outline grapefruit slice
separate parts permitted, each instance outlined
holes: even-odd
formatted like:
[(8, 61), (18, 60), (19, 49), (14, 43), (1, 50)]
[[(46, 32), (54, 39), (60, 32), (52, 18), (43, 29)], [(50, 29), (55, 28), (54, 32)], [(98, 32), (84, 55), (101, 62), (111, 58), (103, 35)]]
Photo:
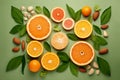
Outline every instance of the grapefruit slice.
[(65, 19), (65, 13), (64, 9), (63, 9), (60, 7), (57, 7), (53, 8), (51, 12), (51, 16), (52, 20), (56, 22), (60, 22), (63, 21), (64, 17)]
[(32, 72), (38, 72), (40, 69), (41, 65), (39, 61), (34, 59), (35, 60), (31, 60), (28, 64), (28, 69)]
[(61, 32), (58, 32), (54, 34), (51, 39), (51, 44), (55, 49), (60, 50), (64, 49), (68, 44), (68, 39), (66, 35), (67, 34), (65, 34)]
[(46, 38), (50, 35), (51, 31), (51, 24), (49, 20), (46, 16), (39, 14), (36, 15), (31, 18), (30, 19), (27, 24), (27, 28), (26, 26), (27, 30), (27, 31), (30, 37), (36, 40), (42, 40)]
[(93, 60), (95, 55), (93, 47), (88, 43), (84, 41), (79, 41), (74, 44), (73, 45), (70, 50), (70, 57), (73, 62), (74, 63), (79, 66), (83, 66), (87, 65)]
[(27, 52), (29, 56), (34, 58), (38, 57), (42, 54), (43, 50), (43, 48), (42, 44), (38, 41), (32, 41), (28, 43), (27, 48)]
[(71, 18), (67, 18), (63, 20), (62, 25), (65, 30), (69, 30), (73, 29), (74, 25), (74, 20)]
[(42, 65), (44, 69), (48, 70), (52, 71), (50, 70), (55, 70), (59, 65), (60, 61), (59, 58), (56, 53), (50, 52), (48, 52), (44, 54), (41, 59), (41, 65)]
[(80, 38), (84, 38), (82, 39), (89, 37), (91, 34), (93, 30), (93, 28), (90, 22), (86, 20), (79, 20), (75, 25), (74, 30), (75, 34)]

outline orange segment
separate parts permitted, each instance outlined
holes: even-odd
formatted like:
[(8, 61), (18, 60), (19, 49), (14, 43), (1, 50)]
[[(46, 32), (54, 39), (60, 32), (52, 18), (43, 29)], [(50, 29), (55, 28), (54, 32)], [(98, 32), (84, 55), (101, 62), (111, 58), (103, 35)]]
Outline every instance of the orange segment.
[(52, 52), (48, 52), (44, 54), (41, 59), (41, 63), (44, 69), (49, 70), (55, 70), (59, 65), (60, 61), (58, 56), (56, 56), (58, 55)]
[(89, 21), (85, 20), (79, 20), (75, 25), (74, 30), (75, 34), (80, 38), (86, 38), (90, 36), (92, 32), (93, 29), (91, 23)]
[(42, 54), (43, 50), (43, 48), (42, 44), (38, 41), (33, 41), (29, 42), (29, 44), (27, 46), (27, 52), (29, 56), (34, 57), (38, 57)]
[(38, 40), (42, 40), (46, 38), (50, 35), (51, 31), (51, 24), (49, 20), (46, 16), (40, 14), (38, 15), (33, 16), (28, 22), (27, 25), (27, 31), (31, 38), (32, 37), (34, 39)]
[(67, 36), (63, 33), (62, 32), (58, 32), (56, 33), (52, 36), (51, 43), (51, 44), (55, 49), (60, 50), (65, 48), (68, 44), (68, 40)]
[(51, 12), (51, 19), (52, 17), (53, 21), (58, 22), (64, 21), (63, 20), (65, 17), (65, 13), (64, 9), (63, 9), (59, 7), (55, 7), (57, 8), (53, 8)]
[(94, 54), (95, 55), (93, 47), (88, 43), (84, 41), (78, 41), (80, 42), (76, 42), (71, 48), (70, 53), (70, 57), (73, 62), (77, 65), (82, 66), (89, 64), (94, 58)]

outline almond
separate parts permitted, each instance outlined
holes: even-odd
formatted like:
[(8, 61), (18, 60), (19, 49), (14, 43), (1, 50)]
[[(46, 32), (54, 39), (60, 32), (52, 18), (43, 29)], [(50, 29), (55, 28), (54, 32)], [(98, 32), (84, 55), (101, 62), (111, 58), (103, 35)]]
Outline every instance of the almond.
[(96, 63), (98, 62), (93, 62), (93, 67), (97, 69), (99, 68), (98, 64)]
[(104, 30), (103, 33), (103, 35), (106, 39), (108, 36), (108, 35), (107, 31)]
[(98, 19), (100, 12), (99, 11), (95, 11), (93, 14), (93, 19), (94, 21)]
[(102, 29), (104, 30), (108, 28), (109, 27), (106, 23), (105, 25), (102, 25), (101, 28)]
[(21, 43), (20, 39), (15, 37), (14, 36), (13, 41), (14, 43), (18, 45)]
[(83, 67), (79, 67), (79, 71), (84, 73), (88, 71)]
[(22, 51), (26, 50), (25, 49), (25, 41), (23, 39), (21, 45)]
[(104, 55), (102, 54), (107, 54), (108, 52), (108, 48), (103, 48), (99, 50), (99, 54)]
[(90, 75), (94, 74), (94, 71), (96, 71), (92, 68), (91, 68), (88, 73), (88, 75)]
[(21, 49), (19, 47), (15, 47), (12, 49), (13, 52), (17, 52)]

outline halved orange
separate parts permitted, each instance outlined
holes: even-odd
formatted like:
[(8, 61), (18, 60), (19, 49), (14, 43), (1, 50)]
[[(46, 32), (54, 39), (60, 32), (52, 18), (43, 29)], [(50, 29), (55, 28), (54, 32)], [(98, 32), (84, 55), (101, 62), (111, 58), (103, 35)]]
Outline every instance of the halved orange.
[(84, 38), (82, 39), (89, 37), (91, 34), (93, 30), (93, 28), (90, 22), (86, 20), (79, 20), (75, 25), (74, 30), (75, 34), (80, 38)]
[(43, 46), (42, 45), (39, 41), (34, 41), (34, 40), (30, 42), (29, 42), (27, 46), (27, 51), (28, 55), (34, 58), (38, 57), (42, 54), (43, 50)]
[(60, 22), (63, 21), (64, 17), (65, 19), (65, 12), (63, 8), (59, 7), (54, 7), (56, 8), (53, 8), (51, 12), (51, 16), (52, 20), (56, 22)]
[(52, 71), (50, 70), (55, 70), (59, 65), (60, 61), (59, 58), (56, 53), (50, 52), (48, 52), (44, 54), (41, 59), (41, 63), (44, 69), (48, 70)]
[(28, 64), (28, 69), (32, 72), (38, 72), (40, 70), (41, 66), (40, 62), (39, 61), (34, 59), (35, 60), (31, 60)]
[(47, 17), (41, 14), (38, 14), (36, 15), (31, 18), (30, 19), (27, 23), (27, 27), (26, 28), (28, 33), (30, 37), (36, 40), (41, 40), (45, 39), (50, 35), (51, 31), (51, 23)]
[(91, 62), (94, 58), (95, 55), (93, 47), (87, 42), (83, 41), (79, 41), (74, 44), (73, 45), (70, 50), (70, 57), (73, 62), (74, 63), (79, 66), (84, 66), (90, 63), (91, 63)]
[(74, 25), (74, 20), (71, 18), (65, 18), (62, 23), (62, 25), (65, 30), (69, 30), (73, 29)]
[(51, 44), (55, 49), (60, 50), (64, 49), (68, 44), (68, 39), (66, 35), (67, 34), (65, 34), (62, 32), (58, 32), (54, 34), (51, 39)]

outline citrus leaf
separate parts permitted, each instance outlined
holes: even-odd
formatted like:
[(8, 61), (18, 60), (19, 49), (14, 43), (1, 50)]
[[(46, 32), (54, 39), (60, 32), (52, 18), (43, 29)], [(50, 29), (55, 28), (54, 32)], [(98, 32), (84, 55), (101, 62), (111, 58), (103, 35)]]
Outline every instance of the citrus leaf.
[(100, 29), (97, 25), (93, 25), (93, 30), (94, 28), (95, 32), (101, 35), (102, 33)]
[(19, 68), (19, 66), (22, 62), (22, 60), (23, 56), (18, 56), (13, 58), (8, 62), (6, 70), (6, 72), (16, 69), (18, 66)]
[(23, 26), (19, 33), (19, 36), (22, 37), (26, 34), (26, 25), (23, 25)]
[(22, 28), (25, 26), (23, 25), (15, 25), (10, 31), (9, 33), (11, 34), (15, 34), (22, 30)]
[(67, 9), (69, 14), (71, 17), (71, 18), (75, 20), (75, 11), (72, 9), (74, 8), (72, 8), (68, 5), (66, 4)]
[(28, 34), (26, 37), (26, 42), (28, 43), (32, 40)]
[(19, 11), (19, 9), (12, 6), (11, 7), (11, 15), (14, 20), (16, 23), (23, 24), (23, 15), (21, 11), (20, 9)]
[(92, 22), (92, 18), (91, 14), (88, 18), (88, 20), (91, 24)]
[(50, 17), (50, 13), (48, 9), (44, 6), (43, 8), (43, 12), (49, 19)]
[(40, 76), (41, 78), (45, 78), (48, 72), (49, 71), (47, 71), (43, 69), (43, 70), (40, 71)]
[(94, 41), (93, 46), (96, 50), (99, 50), (100, 48), (100, 44), (95, 42)]
[(69, 39), (73, 40), (74, 41), (78, 41), (80, 39), (73, 33), (68, 33), (67, 35)]
[(57, 72), (63, 72), (68, 68), (68, 64), (70, 63), (64, 63), (64, 62), (57, 68)]
[(102, 9), (98, 6), (100, 5), (95, 5), (94, 7), (94, 11), (100, 11)]
[(104, 11), (101, 16), (101, 25), (108, 23), (111, 17), (111, 6), (106, 9)]
[(61, 31), (60, 27), (57, 25), (55, 25), (53, 29), (56, 33), (57, 32)]
[(75, 13), (75, 21), (78, 21), (81, 17), (81, 9), (79, 10)]
[(59, 51), (58, 53), (57, 51), (57, 54), (59, 57), (61, 61), (65, 62), (69, 62), (69, 55), (68, 57), (67, 53)]
[(97, 60), (99, 67), (100, 70), (104, 75), (111, 76), (111, 72), (109, 64), (106, 60), (100, 57), (97, 57)]
[(43, 45), (46, 50), (50, 52), (51, 52), (51, 47), (48, 42), (45, 41)]
[(73, 75), (77, 77), (78, 75), (78, 67), (74, 64), (71, 62), (70, 63), (70, 70)]
[(25, 55), (23, 55), (22, 60), (22, 72), (21, 70), (22, 74), (24, 74), (24, 70), (26, 65)]
[(36, 6), (35, 8), (35, 12), (38, 14), (40, 14), (42, 12), (42, 8), (40, 6)]

